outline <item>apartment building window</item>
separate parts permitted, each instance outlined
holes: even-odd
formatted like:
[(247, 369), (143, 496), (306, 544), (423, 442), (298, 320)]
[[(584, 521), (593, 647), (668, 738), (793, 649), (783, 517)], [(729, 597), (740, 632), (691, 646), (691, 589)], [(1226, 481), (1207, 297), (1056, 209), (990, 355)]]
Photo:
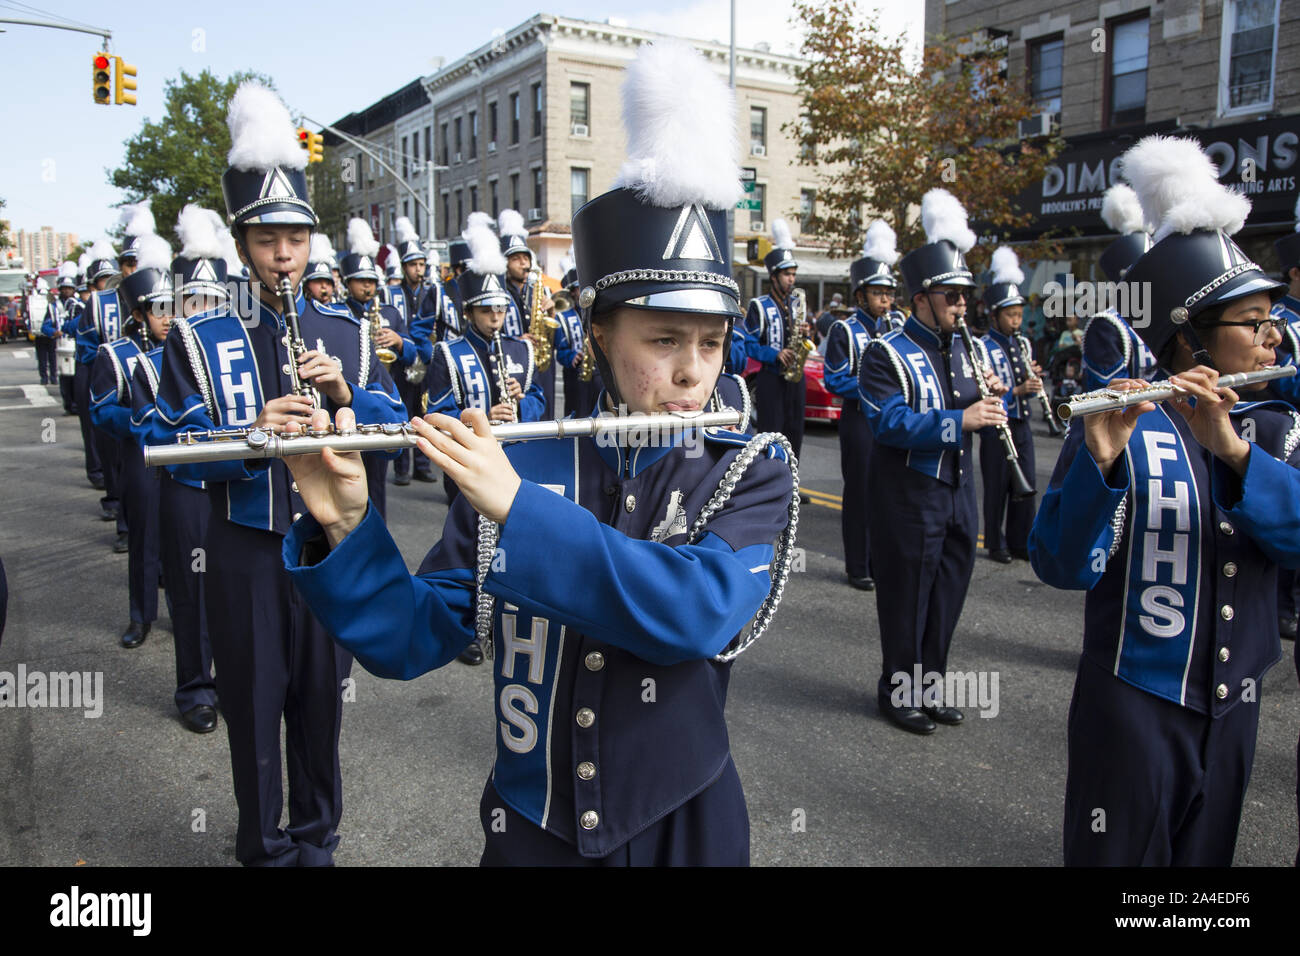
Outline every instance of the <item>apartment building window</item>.
[(767, 134), (767, 109), (763, 107), (750, 107), (751, 142), (751, 155), (765, 155)]
[(1220, 112), (1264, 110), (1272, 109), (1279, 5), (1278, 0), (1225, 0), (1224, 4), (1219, 98)]
[(477, 110), (469, 113), (469, 159), (477, 159), (477, 143), (479, 130)]
[(433, 161), (434, 155), (431, 145), (431, 128), (427, 126), (423, 129), (424, 143), (424, 154), (427, 161)]
[(403, 178), (409, 178), (408, 150), (408, 137), (403, 136), (401, 140), (402, 172)]
[(575, 212), (588, 201), (589, 193), (590, 170), (583, 168), (571, 168), (571, 214)]
[(442, 201), (442, 232), (443, 236), (449, 236), (451, 232), (450, 221), (450, 198), (448, 193), (443, 193), (441, 197)]
[(1063, 38), (1058, 36), (1032, 43), (1029, 47), (1030, 93), (1038, 111), (1059, 115), (1061, 111), (1061, 99), (1063, 80)]
[(1122, 126), (1144, 123), (1147, 81), (1149, 17), (1144, 15), (1138, 18), (1112, 23), (1110, 27), (1110, 42), (1107, 47), (1110, 66), (1108, 73), (1109, 86), (1107, 126)]
[(442, 158), (441, 165), (449, 165), (449, 152), (448, 129), (448, 124), (444, 122), (441, 126)]
[(402, 208), (402, 212), (403, 216), (409, 218), (410, 216), (410, 211), (409, 200), (403, 200)]
[(411, 135), (412, 147), (412, 155), (413, 165), (418, 163), (420, 159), (420, 143), (419, 134), (418, 131)]
[(543, 207), (543, 169), (539, 166), (532, 169), (532, 207), (540, 211)]
[(469, 195), (469, 207), (471, 211), (477, 210), (479, 209), (478, 200), (478, 190), (476, 185), (470, 186)]
[(495, 144), (498, 138), (498, 105), (496, 102), (488, 103), (488, 140), (490, 144)]
[(511, 208), (518, 210), (520, 205), (520, 178), (519, 173), (515, 172), (510, 174), (511, 192)]
[(532, 123), (532, 137), (540, 136), (542, 132), (542, 87), (540, 83), (534, 83), (532, 87), (533, 118)]
[(460, 116), (454, 119), (454, 138), (455, 142), (454, 147), (455, 161), (459, 162), (462, 154), (463, 144), (462, 130), (463, 126), (463, 120)]
[(465, 221), (465, 216), (463, 204), (463, 195), (461, 189), (456, 189), (456, 211), (457, 215), (456, 220), (458, 230)]
[(511, 133), (510, 144), (514, 145), (519, 143), (520, 129), (520, 114), (519, 93), (512, 93), (509, 98), (510, 106), (510, 113)]
[(755, 183), (752, 196), (757, 203), (758, 208), (751, 211), (751, 229), (766, 229), (766, 185)]
[(498, 180), (494, 179), (489, 181), (489, 189), (491, 214), (494, 219), (498, 217), (500, 212), (499, 199)]
[(800, 233), (809, 232), (812, 228), (812, 223), (816, 213), (816, 191), (812, 189), (800, 189)]
[(590, 84), (577, 82), (571, 82), (570, 87), (570, 99), (571, 127), (574, 134), (590, 135)]

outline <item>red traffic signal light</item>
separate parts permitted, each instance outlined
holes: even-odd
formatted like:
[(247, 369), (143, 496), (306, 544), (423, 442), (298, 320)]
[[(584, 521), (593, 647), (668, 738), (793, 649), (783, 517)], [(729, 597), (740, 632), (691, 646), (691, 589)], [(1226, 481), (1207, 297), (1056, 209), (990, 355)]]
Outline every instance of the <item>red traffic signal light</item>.
[(111, 102), (112, 92), (110, 85), (112, 77), (111, 72), (111, 57), (105, 53), (97, 53), (92, 58), (92, 93), (94, 102), (103, 105), (107, 105)]

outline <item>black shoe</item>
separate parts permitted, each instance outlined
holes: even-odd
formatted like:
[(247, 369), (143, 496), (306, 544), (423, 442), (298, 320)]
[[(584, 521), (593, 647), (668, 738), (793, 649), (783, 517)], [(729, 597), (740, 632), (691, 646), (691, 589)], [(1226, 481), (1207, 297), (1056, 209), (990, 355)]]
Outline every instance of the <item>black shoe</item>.
[(88, 479), (92, 487), (96, 490), (105, 490), (106, 487), (103, 479), (92, 477)]
[(947, 725), (955, 725), (964, 721), (964, 714), (959, 709), (951, 707), (921, 707), (922, 712), (935, 722)]
[(866, 591), (875, 591), (875, 580), (869, 576), (857, 577), (848, 574), (848, 580), (851, 586), (858, 589)]
[(1015, 559), (1027, 561), (1029, 560), (1029, 554), (1027, 549), (1019, 548), (1010, 548), (1009, 552), (1012, 558)]
[(142, 624), (132, 621), (120, 639), (121, 646), (128, 649), (137, 647), (144, 643), (146, 637), (150, 629), (150, 624), (146, 623)]
[(206, 734), (214, 731), (217, 725), (217, 713), (214, 707), (207, 705), (197, 705), (181, 715), (182, 722), (187, 729), (198, 734)]
[(128, 535), (125, 533), (119, 533), (113, 546), (112, 551), (118, 554), (127, 553), (129, 549)]
[(469, 665), (478, 665), (484, 662), (484, 655), (480, 645), (477, 641), (472, 641), (461, 654), (457, 658), (460, 662)]
[(995, 562), (1002, 564), (1010, 564), (1013, 559), (1009, 551), (1002, 549), (989, 551), (988, 557)]
[(422, 472), (416, 471), (414, 475), (415, 480), (427, 483), (432, 483), (436, 481), (434, 475), (430, 472)]
[(887, 696), (878, 694), (878, 705), (881, 715), (903, 730), (920, 735), (928, 735), (934, 733), (936, 729), (936, 724), (918, 708), (911, 707), (901, 708), (894, 707)]
[(1297, 640), (1297, 630), (1298, 620), (1296, 615), (1290, 616), (1283, 616), (1279, 618), (1279, 631), (1281, 638), (1293, 641)]
[(411, 480), (409, 475), (399, 474), (394, 475), (394, 484), (398, 486), (404, 486), (409, 485)]
[(807, 494), (800, 492), (799, 496), (799, 500), (801, 504), (809, 504), (810, 498)]

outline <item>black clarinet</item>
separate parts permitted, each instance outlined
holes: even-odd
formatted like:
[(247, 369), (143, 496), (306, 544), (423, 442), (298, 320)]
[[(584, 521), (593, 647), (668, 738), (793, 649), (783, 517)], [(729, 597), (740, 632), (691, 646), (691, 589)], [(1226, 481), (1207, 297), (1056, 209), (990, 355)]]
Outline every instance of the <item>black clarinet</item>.
[[(1004, 450), (1010, 472), (1011, 496), (1013, 500), (1021, 500), (1032, 496), (1037, 493), (1025, 476), (1019, 464), (1018, 454), (1009, 424), (1005, 422), (995, 427)], [(963, 317), (959, 315), (956, 320), (956, 326), (969, 355), (978, 389), (982, 400), (993, 397), (985, 376), (987, 368), (972, 334)]]
[(289, 360), (283, 367), (283, 372), (290, 377), (292, 393), (310, 398), (314, 408), (322, 407), (319, 393), (311, 384), (300, 377), (298, 364), (306, 350), (305, 343), (302, 337), (294, 292), (289, 277), (286, 275), (281, 277), (277, 290), (282, 302), (286, 324), (286, 333), (282, 341), (286, 347)]

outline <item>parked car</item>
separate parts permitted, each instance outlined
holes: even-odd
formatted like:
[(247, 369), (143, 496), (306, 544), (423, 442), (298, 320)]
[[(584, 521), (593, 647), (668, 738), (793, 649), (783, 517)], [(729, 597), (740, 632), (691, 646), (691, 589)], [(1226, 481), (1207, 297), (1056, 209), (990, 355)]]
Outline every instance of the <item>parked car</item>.
[[(815, 350), (809, 354), (804, 365), (805, 403), (805, 420), (838, 422), (841, 414), (843, 399), (826, 388), (824, 382), (824, 356)], [(753, 375), (761, 368), (760, 363), (750, 358), (743, 376), (749, 384), (751, 396), (751, 421), (756, 422), (756, 402), (754, 398)]]

